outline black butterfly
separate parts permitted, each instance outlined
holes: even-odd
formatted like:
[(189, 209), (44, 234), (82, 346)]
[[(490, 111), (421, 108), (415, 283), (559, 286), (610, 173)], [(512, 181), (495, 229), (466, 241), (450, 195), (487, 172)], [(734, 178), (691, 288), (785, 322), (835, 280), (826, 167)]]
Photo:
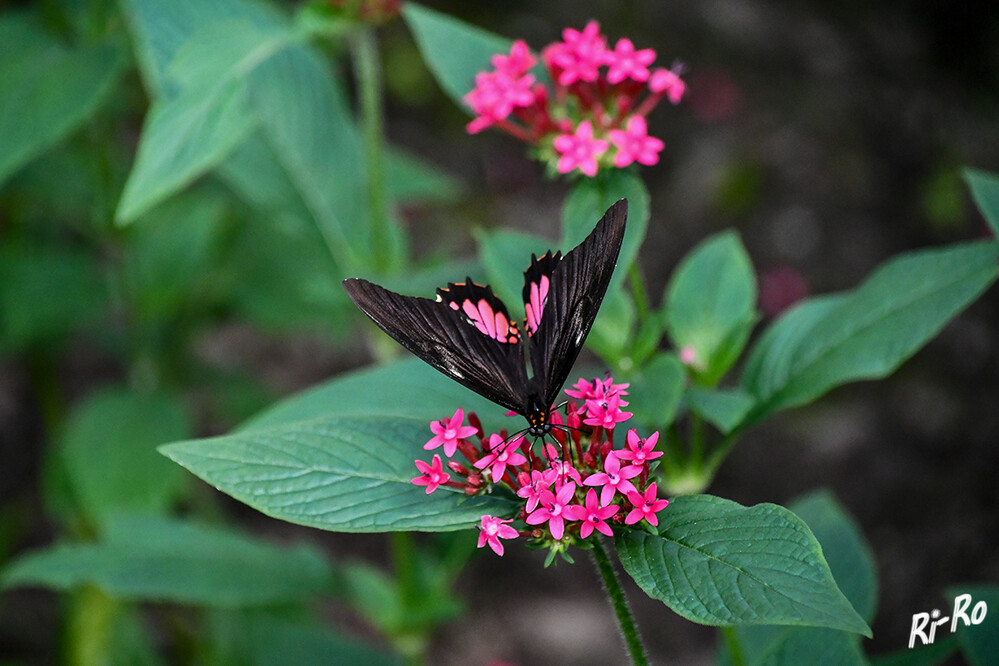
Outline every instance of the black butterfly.
[(529, 436), (540, 437), (551, 431), (550, 412), (592, 326), (613, 273), (623, 239), (627, 215), (627, 201), (622, 199), (611, 206), (586, 239), (564, 256), (550, 251), (539, 258), (533, 255), (525, 276), (523, 295), (526, 315), (525, 324), (532, 373), (528, 377), (523, 340), (516, 322), (511, 321), (507, 309), (489, 286), (478, 285), (467, 278), (465, 283), (451, 283), (437, 290), (437, 300), (400, 295), (362, 279), (350, 278), (343, 283), (354, 303), (389, 335), (421, 359), (458, 382), (494, 402), (526, 417)]

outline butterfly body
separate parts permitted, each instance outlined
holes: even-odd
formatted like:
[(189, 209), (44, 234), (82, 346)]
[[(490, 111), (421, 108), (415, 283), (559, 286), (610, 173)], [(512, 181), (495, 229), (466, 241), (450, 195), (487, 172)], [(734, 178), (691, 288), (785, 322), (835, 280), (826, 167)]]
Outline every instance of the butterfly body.
[(433, 367), (486, 398), (527, 418), (529, 435), (536, 438), (549, 434), (552, 407), (590, 330), (613, 273), (623, 237), (627, 214), (627, 202), (623, 199), (612, 206), (582, 243), (565, 254), (548, 252), (540, 257), (532, 256), (522, 292), (526, 316), (522, 323), (512, 320), (505, 305), (488, 286), (476, 284), (470, 278), (437, 290), (437, 300), (398, 294), (363, 279), (349, 278), (343, 284), (354, 303), (386, 333)]

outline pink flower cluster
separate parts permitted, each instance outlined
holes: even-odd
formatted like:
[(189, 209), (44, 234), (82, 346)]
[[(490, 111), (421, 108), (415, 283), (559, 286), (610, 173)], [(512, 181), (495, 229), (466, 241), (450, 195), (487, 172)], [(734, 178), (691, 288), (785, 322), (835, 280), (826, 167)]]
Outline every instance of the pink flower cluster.
[(564, 41), (552, 43), (541, 51), (541, 58), (553, 86), (552, 91), (531, 72), (537, 61), (523, 40), (514, 42), (509, 55), (497, 54), (492, 57), (493, 70), (477, 73), (474, 88), (463, 98), (477, 116), (466, 126), (470, 134), (495, 126), (537, 147), (540, 158), (564, 174), (578, 170), (588, 176), (594, 176), (602, 166), (623, 168), (635, 162), (646, 165), (656, 164), (664, 144), (660, 139), (647, 134), (646, 115), (665, 97), (674, 105), (679, 103), (687, 89), (678, 69), (650, 68), (657, 57), (653, 49), (636, 49), (630, 39), (622, 38), (610, 49), (596, 21), (591, 21), (581, 32), (567, 27), (562, 34)]
[[(428, 495), (442, 485), (461, 489), (468, 495), (480, 494), (502, 484), (525, 501), (515, 518), (503, 519), (487, 515), (481, 518), (478, 547), (488, 546), (501, 556), (504, 549), (501, 540), (522, 536), (533, 537), (539, 544), (565, 544), (568, 537), (588, 538), (595, 530), (611, 537), (611, 524), (634, 525), (642, 521), (658, 526), (657, 513), (668, 505), (668, 500), (658, 498), (656, 483), (649, 483), (650, 464), (664, 454), (655, 450), (659, 434), (642, 439), (633, 428), (626, 433), (624, 448), (614, 449), (614, 427), (632, 416), (624, 410), (627, 384), (614, 384), (611, 378), (580, 381), (565, 392), (580, 402), (568, 401), (564, 416), (559, 412), (551, 413), (552, 435), (559, 447), (546, 443), (543, 456), (534, 456), (531, 442), (520, 436), (508, 437), (506, 430), (486, 436), (476, 415), (468, 414), (469, 426), (463, 426), (465, 415), (459, 408), (452, 417), (430, 423), (433, 436), (424, 447), (429, 451), (443, 446), (446, 457), (460, 451), (470, 466), (456, 460), (447, 461), (446, 468), (463, 479), (453, 482), (437, 453), (430, 464), (419, 460), (415, 463), (421, 474), (412, 483), (426, 487)], [(516, 519), (525, 526), (520, 531), (512, 526)]]

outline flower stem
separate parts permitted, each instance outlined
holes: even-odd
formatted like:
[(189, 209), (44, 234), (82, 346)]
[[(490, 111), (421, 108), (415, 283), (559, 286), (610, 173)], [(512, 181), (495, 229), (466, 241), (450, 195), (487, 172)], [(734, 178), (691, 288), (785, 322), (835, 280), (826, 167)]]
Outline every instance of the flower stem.
[(360, 25), (353, 34), (352, 51), (360, 105), (361, 127), (368, 183), (368, 220), (370, 231), (371, 255), (376, 269), (381, 272), (388, 270), (391, 257), (389, 238), (387, 206), (387, 188), (384, 163), (382, 89), (382, 80), (377, 40), (374, 28)]
[(650, 307), (645, 288), (643, 276), (636, 260), (632, 262), (628, 272), (629, 285), (630, 285), (638, 319), (640, 326), (648, 318)]
[(603, 545), (601, 537), (592, 539), (593, 547), (591, 551), (593, 559), (601, 576), (612, 606), (616, 614), (621, 632), (633, 663), (637, 666), (648, 666), (648, 660), (639, 633), (616, 572)]

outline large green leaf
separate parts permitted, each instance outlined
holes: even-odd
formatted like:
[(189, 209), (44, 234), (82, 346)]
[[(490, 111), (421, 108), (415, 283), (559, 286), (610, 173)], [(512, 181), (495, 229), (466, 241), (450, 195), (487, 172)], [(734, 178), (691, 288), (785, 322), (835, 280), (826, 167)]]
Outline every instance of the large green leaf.
[(475, 85), (475, 76), (478, 72), (491, 69), (490, 59), (492, 55), (509, 52), (512, 41), (412, 2), (407, 2), (403, 7), (403, 17), (414, 36), (424, 60), (444, 91), (457, 104), (467, 110), (462, 99)]
[(424, 488), (410, 482), (419, 475), (413, 461), (432, 457), (422, 446), (430, 438), (425, 420), (377, 417), (329, 417), (269, 428), (256, 428), (217, 438), (180, 442), (161, 447), (162, 452), (212, 485), (268, 515), (291, 522), (329, 530), (351, 532), (424, 531), (448, 531), (472, 527), (484, 513), (508, 515), (516, 504), (493, 496), (471, 497), (443, 488), (428, 496)]
[(850, 381), (885, 377), (913, 354), (996, 279), (997, 246), (992, 243), (972, 243), (907, 254), (888, 262), (856, 289), (841, 295), (808, 301), (791, 310), (765, 332), (750, 353), (741, 382), (742, 388), (757, 397), (757, 406), (748, 418), (751, 423), (777, 410), (808, 403), (834, 387)]
[(963, 174), (977, 206), (994, 236), (999, 236), (999, 175), (977, 169), (967, 168)]
[(4, 46), (0, 60), (0, 90), (5, 91), (0, 100), (0, 185), (14, 172), (81, 125), (107, 100), (124, 68), (125, 61), (120, 50), (112, 45), (94, 45), (73, 49), (64, 48), (46, 35), (27, 15), (12, 13), (0, 19), (0, 41)]
[(630, 377), (629, 402), (628, 410), (632, 411), (635, 418), (642, 423), (655, 428), (664, 428), (672, 424), (684, 392), (687, 376), (683, 364), (673, 354), (661, 353), (655, 357), (635, 375)]
[[(821, 546), (834, 578), (847, 599), (868, 623), (873, 619), (877, 596), (877, 578), (874, 561), (870, 549), (853, 520), (829, 492), (820, 491), (795, 501), (788, 507), (809, 526)], [(746, 626), (735, 628), (735, 642), (727, 644), (729, 660), (739, 663), (756, 665), (793, 666), (797, 664), (828, 662), (840, 664), (866, 664), (859, 646), (859, 638), (855, 633), (812, 627), (788, 626)], [(733, 651), (737, 651), (738, 659), (733, 659)]]
[(564, 204), (562, 214), (562, 235), (563, 251), (569, 250), (584, 240), (611, 205), (623, 198), (628, 200), (628, 214), (626, 231), (618, 261), (618, 267), (612, 280), (612, 286), (619, 284), (627, 277), (630, 266), (637, 257), (648, 227), (650, 212), (649, 194), (643, 182), (634, 171), (616, 169), (600, 173), (596, 178), (581, 179), (574, 186)]
[(88, 518), (103, 523), (110, 517), (123, 512), (162, 512), (181, 495), (187, 483), (184, 474), (159, 456), (155, 446), (190, 435), (190, 427), (182, 407), (175, 398), (162, 394), (145, 395), (121, 389), (107, 389), (93, 394), (75, 409), (68, 420), (63, 435), (62, 456), (75, 496)]
[(664, 296), (666, 329), (676, 349), (693, 349), (694, 357), (691, 367), (702, 382), (713, 386), (737, 359), (745, 344), (756, 318), (755, 306), (757, 294), (755, 274), (749, 258), (737, 234), (729, 231), (714, 236), (701, 243), (681, 263), (672, 276)]
[(685, 395), (686, 401), (691, 411), (697, 414), (716, 427), (723, 434), (727, 435), (741, 423), (755, 403), (754, 399), (746, 393), (737, 389), (712, 389), (696, 386), (691, 386)]
[(36, 586), (65, 591), (94, 584), (110, 595), (122, 599), (181, 603), (228, 607), (281, 603), (310, 599), (331, 585), (331, 571), (323, 556), (312, 547), (279, 548), (221, 528), (185, 523), (170, 518), (120, 517), (108, 523), (106, 538), (94, 544), (62, 544), (22, 556), (7, 567), (0, 578), (3, 587)]
[(870, 635), (870, 629), (838, 589), (817, 541), (803, 522), (785, 508), (767, 503), (748, 508), (716, 497), (704, 495), (676, 498), (659, 516), (658, 536), (636, 531), (619, 536), (616, 541), (621, 563), (646, 594), (663, 601), (681, 616), (698, 623), (725, 626), (783, 624), (833, 628)]
[(243, 431), (267, 429), (309, 420), (338, 416), (370, 416), (411, 418), (426, 422), (426, 440), (430, 437), (429, 422), (451, 416), (460, 406), (466, 413), (474, 411), (478, 414), (487, 430), (498, 431), (502, 427), (511, 428), (511, 417), (504, 417), (505, 410), (457, 383), (418, 359), (411, 358), (398, 362), (345, 374), (282, 401), (252, 419), (242, 427)]

